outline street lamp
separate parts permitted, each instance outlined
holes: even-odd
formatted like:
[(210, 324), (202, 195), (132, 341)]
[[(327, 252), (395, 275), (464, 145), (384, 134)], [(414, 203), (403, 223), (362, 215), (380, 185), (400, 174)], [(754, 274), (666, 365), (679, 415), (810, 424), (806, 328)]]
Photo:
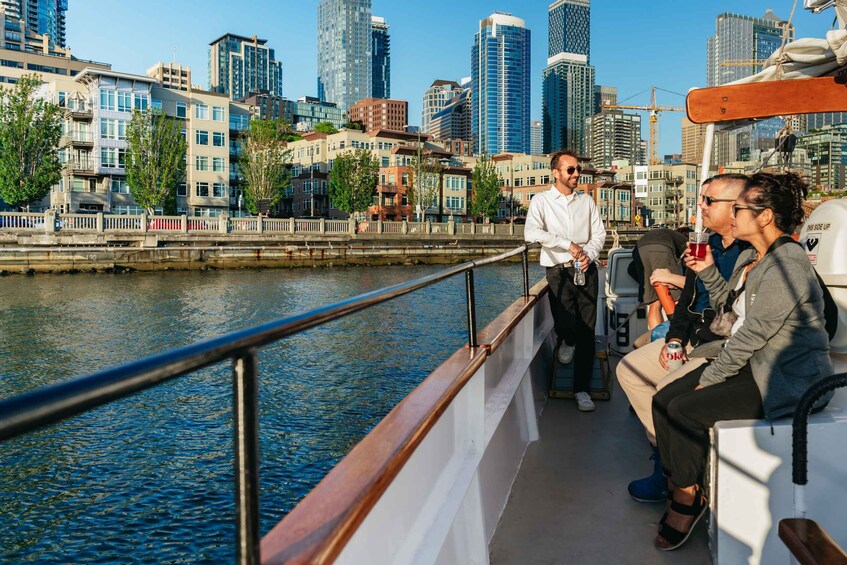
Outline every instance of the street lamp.
[(237, 199), (238, 209), (238, 216), (241, 217), (242, 215), (241, 211), (242, 209), (243, 200), (243, 196), (241, 192), (239, 191)]
[[(439, 160), (441, 165), (440, 172), (439, 194), (438, 211), (438, 221), (443, 223), (443, 219), (444, 181), (445, 173), (446, 169), (450, 163), (450, 159), (444, 157)], [(450, 212), (452, 218), (452, 208)]]
[[(424, 212), (420, 200), (420, 186), (421, 180), (420, 176), (421, 166), (421, 131), (419, 127), (417, 130), (417, 157), (415, 171), (415, 185), (417, 192), (415, 196), (416, 206), (415, 213), (417, 222), (422, 220), (421, 216)], [(403, 126), (407, 133), (411, 126), (407, 124)]]

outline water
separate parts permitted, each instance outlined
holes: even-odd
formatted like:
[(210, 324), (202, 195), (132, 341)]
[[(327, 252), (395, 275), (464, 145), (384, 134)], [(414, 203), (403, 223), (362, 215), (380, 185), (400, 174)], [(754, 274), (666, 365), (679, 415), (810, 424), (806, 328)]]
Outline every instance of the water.
[[(0, 559), (4, 563), (210, 563), (231, 562), (234, 557), (234, 513), (230, 366), (223, 363), (100, 408), (76, 418), (0, 445)], [(443, 266), (338, 269), (91, 274), (0, 278), (0, 380), (4, 397), (242, 328), (249, 327), (379, 288), (431, 274)], [(466, 340), (464, 276), (458, 277), (282, 341), (260, 353), (260, 489), (262, 534), (278, 522), (384, 415)], [(475, 270), (478, 326), (482, 328), (521, 293), (520, 266), (508, 263)], [(531, 282), (543, 276), (540, 267), (533, 266)]]

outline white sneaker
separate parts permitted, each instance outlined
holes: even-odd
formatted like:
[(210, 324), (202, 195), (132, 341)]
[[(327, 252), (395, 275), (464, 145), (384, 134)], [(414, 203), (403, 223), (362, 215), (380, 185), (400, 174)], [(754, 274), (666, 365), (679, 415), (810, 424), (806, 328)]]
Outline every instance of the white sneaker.
[(557, 350), (557, 358), (560, 364), (568, 364), (572, 362), (574, 357), (575, 348), (576, 347), (572, 345), (568, 345), (563, 341), (559, 346)]
[(595, 411), (595, 405), (587, 392), (579, 392), (575, 393), (574, 397), (577, 403), (577, 406), (580, 411), (586, 412)]

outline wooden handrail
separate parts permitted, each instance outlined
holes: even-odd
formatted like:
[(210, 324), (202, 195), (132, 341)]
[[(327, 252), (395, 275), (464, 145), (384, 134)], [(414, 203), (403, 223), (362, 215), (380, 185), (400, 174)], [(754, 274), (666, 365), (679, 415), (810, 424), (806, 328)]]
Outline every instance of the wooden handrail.
[(474, 374), (479, 370), (488, 354), (496, 350), (502, 340), (531, 309), (546, 290), (546, 281), (533, 286), (530, 297), (521, 297), (480, 332), (480, 348), (461, 348), (434, 371), (387, 415), (295, 508), (262, 539), (260, 553), (263, 564), (293, 563), (330, 563), (336, 558), (441, 415)]
[(801, 565), (847, 565), (847, 553), (829, 536), (827, 532), (814, 521), (809, 519), (792, 518), (780, 520), (778, 530), (779, 536), (792, 554)]

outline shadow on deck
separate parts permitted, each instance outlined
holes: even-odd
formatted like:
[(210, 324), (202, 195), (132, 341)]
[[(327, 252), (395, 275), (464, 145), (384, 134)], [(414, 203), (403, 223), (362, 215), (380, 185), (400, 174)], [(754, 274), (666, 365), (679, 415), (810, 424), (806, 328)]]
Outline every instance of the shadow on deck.
[(614, 390), (611, 401), (596, 401), (597, 409), (592, 413), (580, 413), (571, 399), (548, 399), (540, 420), (540, 440), (528, 446), (522, 466), (513, 486), (509, 500), (489, 548), (491, 563), (501, 565), (522, 563), (598, 563), (643, 564), (662, 563), (711, 564), (706, 521), (702, 520), (684, 547), (672, 552), (663, 552), (654, 548), (653, 541), (663, 509), (662, 504), (647, 504), (636, 502), (628, 495), (626, 487), (630, 480), (646, 476), (652, 468), (649, 445), (638, 419), (629, 411), (626, 397), (612, 378)]

